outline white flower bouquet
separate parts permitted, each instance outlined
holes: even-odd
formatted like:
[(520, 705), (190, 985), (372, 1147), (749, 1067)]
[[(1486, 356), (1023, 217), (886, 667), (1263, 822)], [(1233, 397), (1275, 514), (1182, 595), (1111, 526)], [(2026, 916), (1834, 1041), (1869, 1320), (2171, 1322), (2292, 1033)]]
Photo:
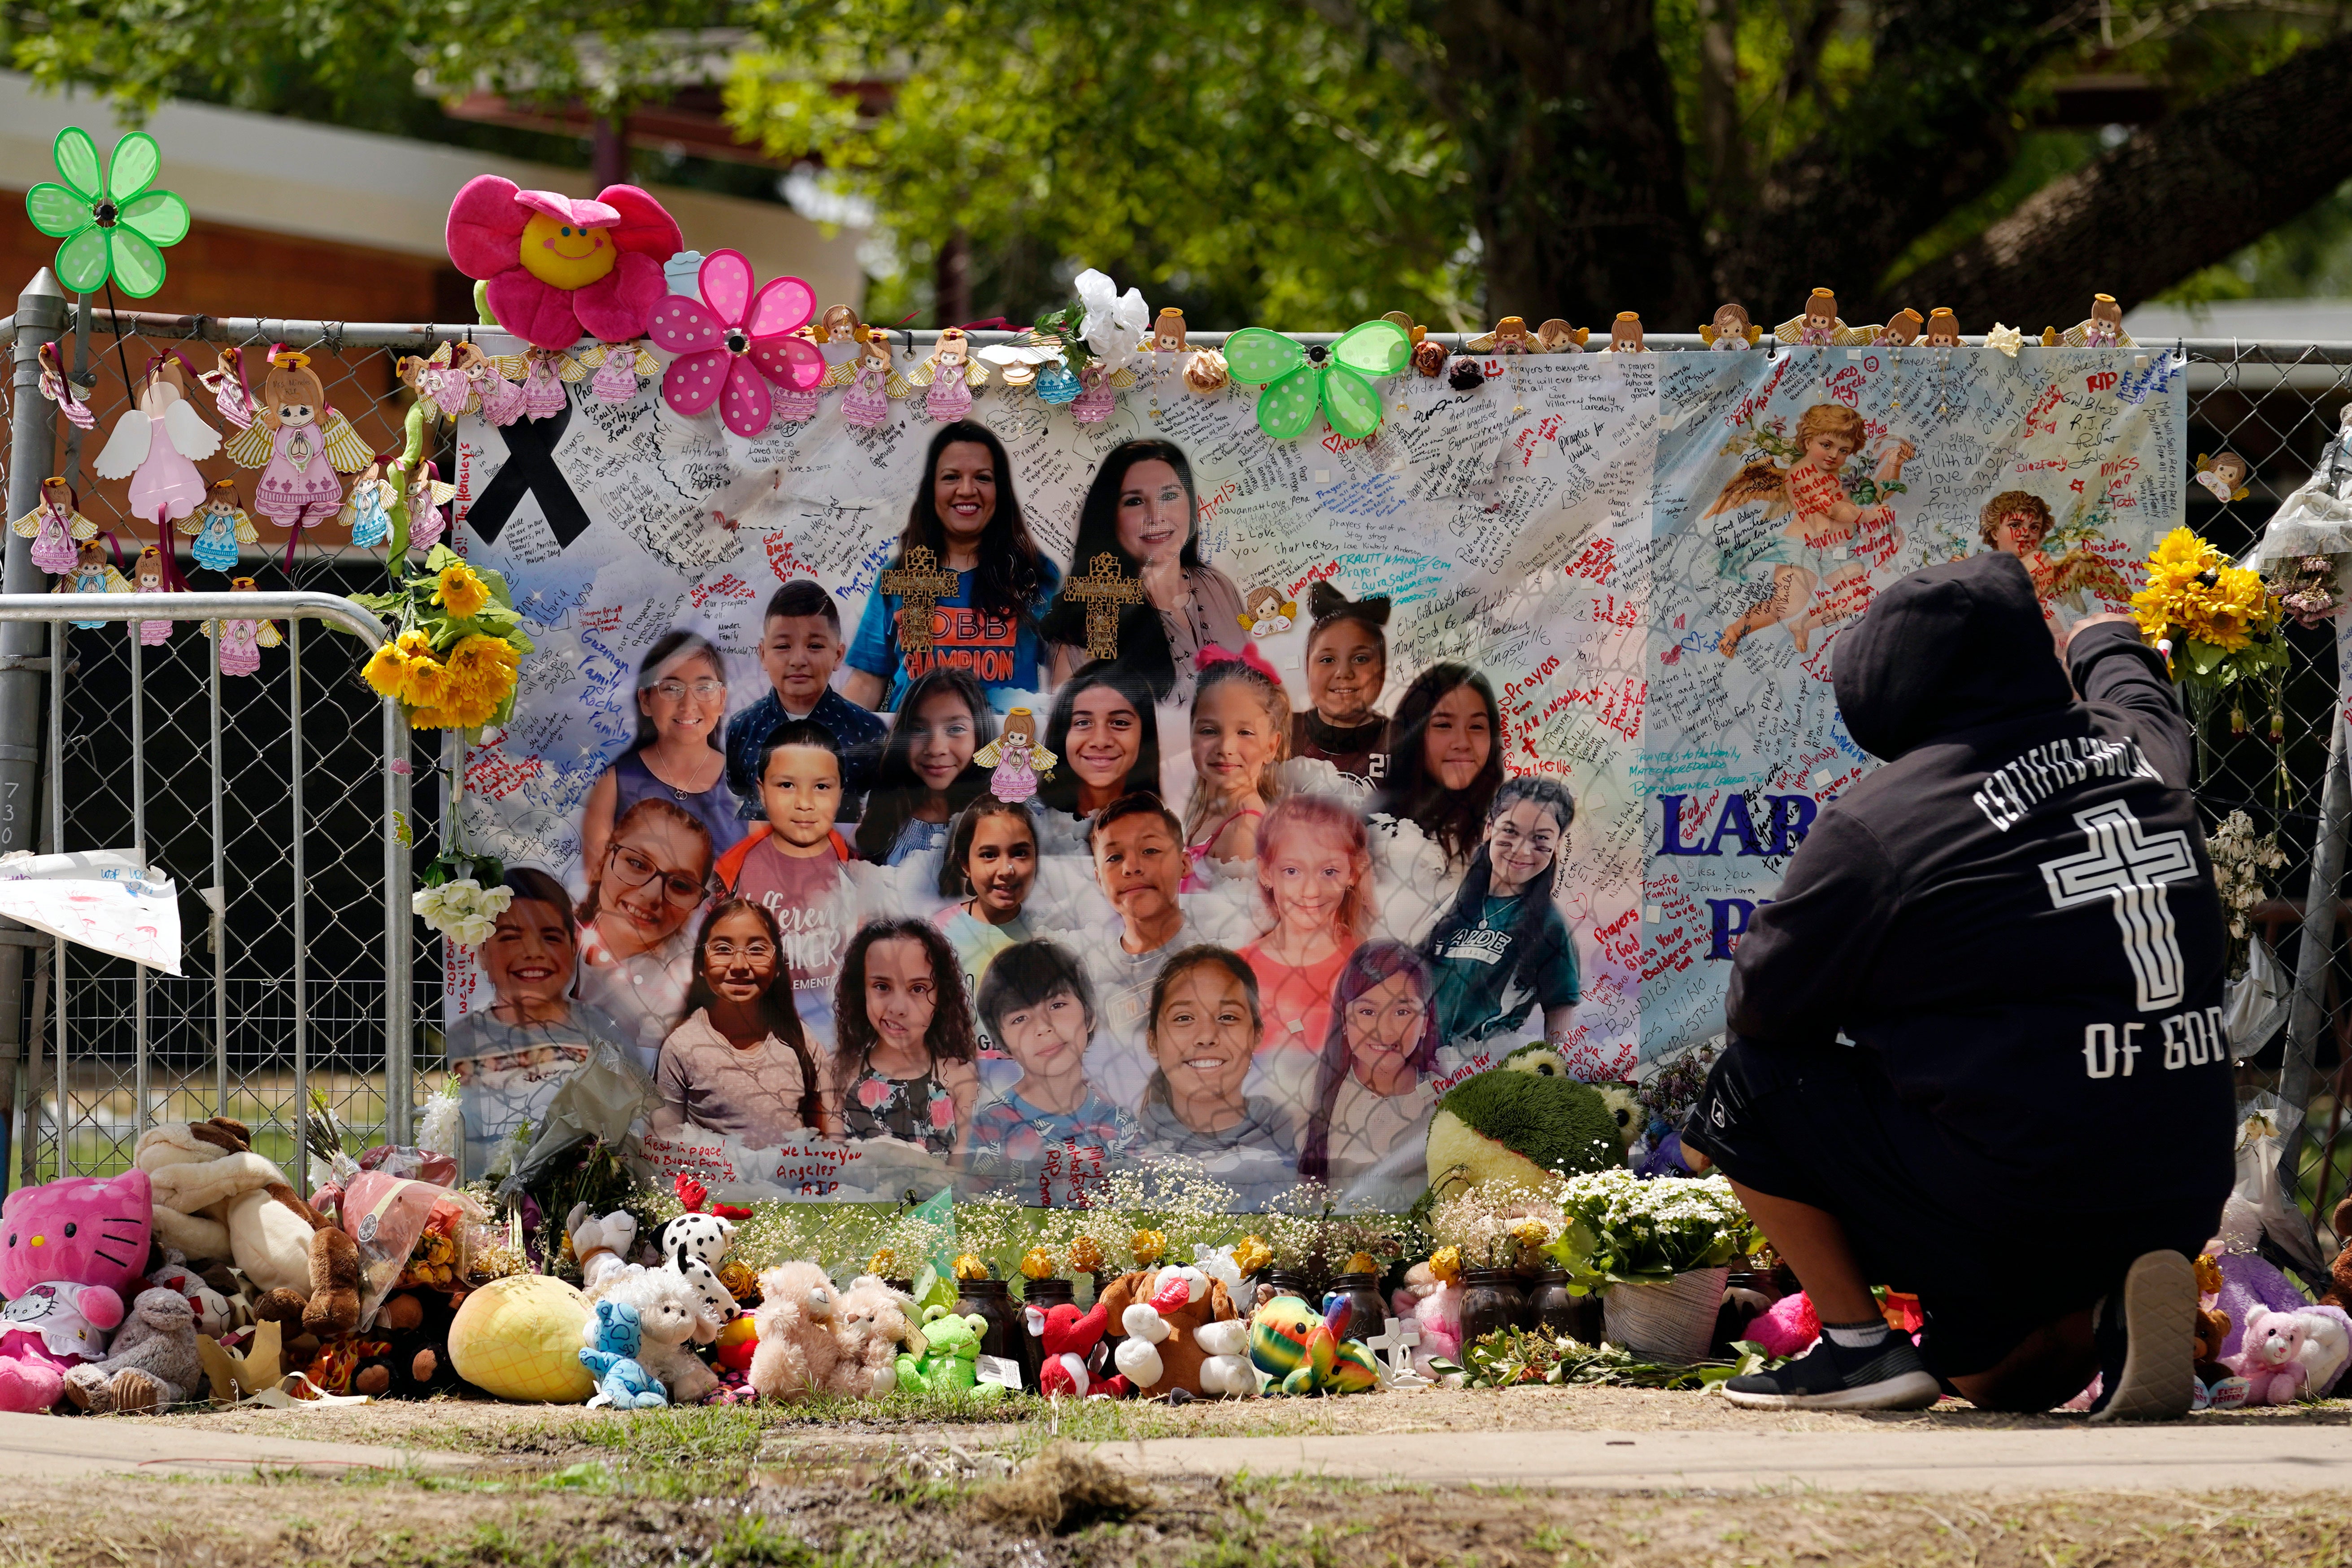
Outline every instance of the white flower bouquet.
[(473, 878), (463, 878), (417, 890), (413, 895), (413, 911), (432, 929), (454, 943), (472, 947), (487, 942), (495, 928), (496, 917), (509, 907), (512, 899), (511, 890), (504, 887), (484, 888)]
[(1546, 1250), (1588, 1289), (1598, 1284), (1662, 1284), (1692, 1270), (1724, 1267), (1760, 1244), (1761, 1237), (1724, 1177), (1641, 1179), (1624, 1168), (1570, 1177), (1564, 1184), (1560, 1205), (1568, 1221), (1566, 1233)]

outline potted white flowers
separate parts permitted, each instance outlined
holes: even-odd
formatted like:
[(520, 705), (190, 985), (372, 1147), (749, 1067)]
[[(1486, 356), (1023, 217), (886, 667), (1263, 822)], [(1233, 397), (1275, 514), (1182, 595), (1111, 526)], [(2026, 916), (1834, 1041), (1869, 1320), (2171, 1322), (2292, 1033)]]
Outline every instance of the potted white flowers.
[(1759, 1246), (1761, 1237), (1726, 1180), (1721, 1177), (1640, 1179), (1628, 1170), (1616, 1169), (1568, 1179), (1560, 1204), (1569, 1223), (1565, 1235), (1547, 1251), (1570, 1271), (1575, 1285), (1603, 1292), (1606, 1339), (1645, 1360), (1686, 1364), (1706, 1357), (1731, 1261)]

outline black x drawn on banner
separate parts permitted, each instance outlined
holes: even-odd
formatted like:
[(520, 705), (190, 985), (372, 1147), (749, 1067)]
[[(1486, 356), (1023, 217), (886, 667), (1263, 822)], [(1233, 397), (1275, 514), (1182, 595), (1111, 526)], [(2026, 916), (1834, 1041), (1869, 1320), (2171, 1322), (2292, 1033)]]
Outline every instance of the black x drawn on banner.
[(590, 521), (552, 455), (573, 414), (569, 398), (561, 412), (545, 419), (523, 419), (498, 429), (508, 448), (508, 458), (467, 511), (466, 521), (484, 543), (494, 543), (526, 491), (535, 497), (560, 548), (567, 546), (589, 528)]

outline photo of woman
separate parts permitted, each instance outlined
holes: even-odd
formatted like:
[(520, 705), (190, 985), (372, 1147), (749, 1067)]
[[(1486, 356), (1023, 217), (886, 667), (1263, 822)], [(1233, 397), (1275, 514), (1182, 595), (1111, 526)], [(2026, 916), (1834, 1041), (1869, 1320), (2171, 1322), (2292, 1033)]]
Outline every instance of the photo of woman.
[(1146, 1037), (1154, 1068), (1137, 1116), (1144, 1144), (1154, 1155), (1179, 1155), (1200, 1160), (1210, 1175), (1255, 1205), (1295, 1184), (1296, 1140), (1288, 1112), (1274, 1100), (1244, 1092), (1263, 1029), (1258, 984), (1251, 965), (1227, 948), (1196, 944), (1169, 957), (1153, 987)]
[(1386, 628), (1391, 602), (1384, 596), (1351, 601), (1328, 583), (1318, 581), (1309, 586), (1306, 601), (1311, 618), (1305, 660), (1308, 707), (1296, 714), (1291, 723), (1290, 750), (1292, 757), (1327, 761), (1343, 775), (1378, 783), (1386, 775), (1389, 722), (1373, 710), (1385, 684), (1387, 667)]
[(1504, 777), (1500, 715), (1492, 687), (1485, 676), (1462, 664), (1440, 663), (1423, 672), (1402, 696), (1389, 727), (1391, 745), (1388, 776), (1373, 809), (1419, 826), (1444, 853), (1450, 871), (1465, 867), (1480, 841), (1488, 806)]
[(664, 1039), (683, 1015), (696, 970), (687, 924), (706, 898), (714, 858), (709, 831), (700, 819), (670, 800), (648, 796), (630, 807), (616, 819), (601, 864), (593, 867), (590, 893), (579, 910), (580, 997), (618, 1021), (640, 1053), (641, 1066), (652, 1072)]
[(1059, 574), (1033, 541), (1016, 497), (1011, 465), (997, 434), (975, 421), (961, 420), (942, 426), (931, 438), (922, 470), (928, 480), (918, 491), (887, 571), (904, 568), (910, 550), (929, 550), (934, 568), (957, 574), (957, 592), (936, 600), (928, 649), (908, 650), (902, 638), (903, 597), (876, 587), (869, 594), (847, 653), (843, 695), (867, 709), (896, 710), (912, 682), (934, 668), (963, 669), (987, 691), (1031, 692), (1042, 689), (1038, 620), (1058, 588)]
[(1440, 1037), (1433, 975), (1419, 953), (1400, 942), (1382, 941), (1364, 943), (1350, 955), (1339, 977), (1297, 1167), (1299, 1179), (1326, 1183), (1351, 1205), (1394, 1209), (1405, 1208), (1426, 1182), (1424, 1144), (1434, 1105)]
[(726, 761), (722, 742), (728, 691), (723, 657), (708, 640), (690, 631), (671, 630), (655, 643), (641, 661), (636, 679), (637, 731), (629, 748), (610, 764), (590, 790), (581, 816), (583, 864), (600, 867), (616, 820), (645, 798), (672, 802), (701, 823), (711, 837), (714, 853), (722, 853), (743, 835), (736, 801), (725, 782)]
[(858, 931), (844, 959), (835, 998), (837, 1103), (845, 1135), (850, 1141), (897, 1139), (943, 1158), (958, 1156), (971, 1118), (979, 1084), (973, 1063), (978, 1052), (960, 967), (946, 940), (935, 928), (919, 920), (871, 923)]
[(976, 997), (991, 962), (1003, 950), (1034, 935), (1024, 912), (1038, 869), (1036, 825), (1026, 807), (985, 794), (958, 815), (950, 835), (938, 885), (941, 896), (958, 900), (940, 911), (935, 921), (955, 952), (969, 994)]
[(1294, 795), (1272, 808), (1260, 826), (1256, 871), (1261, 918), (1271, 929), (1240, 952), (1255, 974), (1265, 1014), (1261, 1054), (1319, 1050), (1327, 1038), (1333, 991), (1340, 969), (1370, 927), (1375, 912), (1368, 839), (1363, 821), (1347, 807), (1327, 797)]
[(740, 1140), (752, 1149), (772, 1149), (804, 1132), (839, 1137), (839, 1124), (827, 1110), (824, 1073), (794, 1010), (783, 970), (779, 932), (772, 916), (752, 900), (730, 898), (713, 906), (702, 922), (693, 948), (693, 979), (686, 999), (688, 1015), (662, 1043), (656, 1079), (662, 1100), (651, 1121), (656, 1134), (696, 1129)]
[(579, 951), (572, 900), (556, 879), (535, 868), (509, 868), (500, 884), (512, 895), (488, 938), (475, 952), (493, 997), (488, 1005), (457, 1019), (447, 1030), (445, 1050), (449, 1071), (457, 1081), (465, 1141), (462, 1180), (488, 1175), (501, 1146), (520, 1129), (536, 1126), (565, 1077), (590, 1058), (598, 1042), (610, 1043), (624, 1064), (643, 1070), (628, 1034), (602, 1010), (572, 999)]
[(1129, 793), (1161, 794), (1161, 773), (1157, 713), (1150, 691), (1137, 675), (1122, 664), (1098, 660), (1080, 668), (1058, 691), (1048, 720), (1045, 747), (1061, 760), (1052, 778), (1042, 781), (1036, 794), (1041, 847), (1048, 854), (1087, 854), (1087, 826), (1102, 807)]
[(1435, 922), (1423, 951), (1437, 977), (1438, 1015), (1444, 1043), (1458, 1047), (1519, 1030), (1532, 1007), (1541, 1006), (1544, 1037), (1556, 1042), (1567, 1035), (1580, 990), (1575, 945), (1553, 900), (1554, 879), (1567, 850), (1574, 804), (1566, 787), (1549, 778), (1516, 775), (1500, 785), (1490, 805), (1483, 837), (1450, 909)]
[[(1181, 447), (1171, 442), (1145, 439), (1124, 442), (1103, 458), (1081, 506), (1067, 578), (1089, 575), (1098, 555), (1110, 554), (1124, 576), (1139, 578), (1144, 603), (1122, 610), (1118, 619), (1118, 664), (1139, 674), (1154, 699), (1187, 706), (1193, 696), (1197, 655), (1211, 645), (1238, 651), (1247, 641), (1241, 595), (1228, 577), (1202, 559), (1198, 540), (1198, 508), (1191, 464)], [(1042, 634), (1052, 647), (1055, 679), (1065, 680), (1087, 658), (1087, 603), (1064, 594), (1045, 616)]]
[(1250, 860), (1255, 854), (1258, 821), (1280, 792), (1280, 772), (1290, 728), (1289, 703), (1279, 679), (1253, 647), (1235, 657), (1214, 646), (1203, 650), (1192, 708), (1191, 744), (1196, 777), (1185, 815), (1187, 869), (1182, 890), (1196, 891), (1209, 884), (1212, 859), (1221, 865)]
[(941, 668), (929, 670), (908, 688), (886, 740), (855, 840), (860, 858), (894, 867), (913, 855), (940, 847), (946, 840), (950, 818), (986, 788), (986, 772), (973, 763), (974, 752), (995, 739), (995, 718), (979, 683), (966, 669)]

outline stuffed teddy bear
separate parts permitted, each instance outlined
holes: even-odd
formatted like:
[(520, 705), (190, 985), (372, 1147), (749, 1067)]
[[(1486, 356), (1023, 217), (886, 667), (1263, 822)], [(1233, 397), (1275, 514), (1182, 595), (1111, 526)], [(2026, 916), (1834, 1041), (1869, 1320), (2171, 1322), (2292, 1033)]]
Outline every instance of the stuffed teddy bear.
[(446, 1337), (456, 1311), (450, 1298), (438, 1291), (400, 1290), (387, 1296), (381, 1304), (373, 1325), (374, 1335), (387, 1343), (386, 1354), (360, 1367), (352, 1381), (352, 1392), (381, 1397), (424, 1398), (464, 1386), (450, 1359)]
[(64, 1374), (67, 1398), (81, 1409), (97, 1413), (148, 1411), (181, 1404), (194, 1396), (206, 1383), (198, 1347), (194, 1313), (185, 1298), (169, 1289), (154, 1288), (141, 1291), (112, 1339), (106, 1359), (73, 1366)]
[(308, 1219), (313, 1229), (307, 1250), (308, 1279), (300, 1319), (302, 1330), (323, 1340), (351, 1333), (360, 1324), (361, 1263), (357, 1241), (330, 1218), (310, 1208), (286, 1184), (274, 1184), (264, 1190), (279, 1205)]
[(597, 1304), (608, 1301), (630, 1305), (638, 1316), (642, 1342), (635, 1359), (664, 1385), (673, 1404), (696, 1405), (719, 1386), (719, 1379), (690, 1348), (696, 1339), (715, 1339), (719, 1327), (704, 1314), (700, 1300), (686, 1280), (666, 1269), (639, 1269), (609, 1280)]
[(628, 1254), (635, 1243), (637, 1220), (625, 1211), (615, 1211), (601, 1217), (591, 1215), (585, 1203), (575, 1204), (567, 1217), (566, 1231), (582, 1274), (583, 1291), (593, 1294), (614, 1273), (629, 1267)]
[(824, 1391), (847, 1397), (872, 1398), (887, 1394), (896, 1387), (897, 1365), (902, 1347), (921, 1348), (923, 1342), (906, 1312), (911, 1302), (874, 1276), (860, 1276), (841, 1296), (833, 1322), (839, 1354)]
[(585, 1331), (589, 1342), (579, 1353), (583, 1363), (598, 1381), (598, 1391), (587, 1405), (626, 1409), (665, 1406), (669, 1403), (660, 1383), (635, 1358), (641, 1345), (641, 1326), (635, 1307), (608, 1298), (595, 1303), (594, 1314)]
[(1098, 1298), (1126, 1335), (1113, 1352), (1114, 1365), (1147, 1397), (1180, 1389), (1196, 1397), (1206, 1394), (1200, 1372), (1209, 1354), (1198, 1343), (1197, 1333), (1207, 1323), (1238, 1317), (1225, 1284), (1190, 1266), (1128, 1273), (1108, 1283)]
[(1413, 1321), (1421, 1337), (1412, 1354), (1415, 1370), (1426, 1377), (1434, 1376), (1433, 1361), (1441, 1359), (1459, 1365), (1461, 1355), (1461, 1308), (1463, 1296), (1457, 1275), (1437, 1276), (1427, 1260), (1413, 1265), (1407, 1270), (1402, 1287), (1392, 1293), (1391, 1303), (1397, 1317)]
[(2319, 1304), (2352, 1310), (2352, 1195), (2338, 1202), (2332, 1217), (2333, 1229), (2343, 1246), (2330, 1265), (2330, 1285), (2318, 1299)]
[(1363, 1392), (1379, 1386), (1379, 1373), (1369, 1350), (1360, 1342), (1339, 1339), (1336, 1325), (1350, 1309), (1344, 1299), (1335, 1300), (1326, 1315), (1318, 1315), (1301, 1298), (1280, 1295), (1255, 1313), (1248, 1340), (1252, 1363), (1278, 1382), (1280, 1393), (1292, 1395)]
[(766, 1401), (787, 1401), (823, 1392), (832, 1378), (841, 1352), (832, 1327), (838, 1307), (838, 1293), (823, 1269), (814, 1263), (795, 1260), (764, 1271), (758, 1279), (762, 1300), (753, 1314), (758, 1341), (747, 1374), (752, 1388)]
[(152, 1252), (145, 1282), (149, 1288), (171, 1289), (189, 1303), (195, 1331), (201, 1336), (216, 1338), (236, 1324), (229, 1300), (187, 1264), (176, 1250), (157, 1247), (154, 1251), (162, 1254), (160, 1262)]
[(2223, 1348), (2233, 1327), (2228, 1315), (2215, 1304), (2223, 1283), (2217, 1260), (2210, 1254), (2200, 1254), (2193, 1262), (2200, 1295), (2192, 1350), (2195, 1377), (2209, 1389), (2231, 1374), (2222, 1363)]
[(0, 1205), (0, 1296), (7, 1303), (0, 1311), (0, 1411), (30, 1413), (51, 1409), (63, 1395), (67, 1371), (105, 1356), (110, 1333), (125, 1318), (125, 1297), (137, 1289), (152, 1238), (151, 1180), (143, 1171), (133, 1170), (113, 1177), (68, 1179), (11, 1192)]
[(2248, 1404), (2283, 1405), (2294, 1402), (2309, 1384), (2309, 1370), (2301, 1358), (2307, 1331), (2302, 1313), (2273, 1310), (2258, 1304), (2249, 1309), (2243, 1330), (2243, 1346), (2232, 1364), (2236, 1372), (2249, 1382)]
[(1192, 1341), (1202, 1355), (1198, 1375), (1201, 1393), (1207, 1397), (1251, 1397), (1259, 1393), (1260, 1384), (1248, 1353), (1250, 1321), (1237, 1317), (1203, 1323), (1192, 1331)]
[(1821, 1338), (1822, 1329), (1819, 1316), (1807, 1293), (1801, 1291), (1781, 1298), (1747, 1324), (1746, 1338), (1774, 1357), (1790, 1357), (1801, 1354)]
[[(944, 1306), (935, 1304), (925, 1309), (919, 1331), (925, 1348), (919, 1353), (901, 1353), (895, 1363), (898, 1385), (919, 1392), (940, 1394), (971, 1392), (979, 1387), (976, 1364), (982, 1339), (989, 1326), (986, 1319), (978, 1314), (957, 1315)], [(991, 1384), (986, 1388), (1001, 1392), (1001, 1384)]]
[(135, 1146), (134, 1165), (152, 1177), (156, 1230), (164, 1243), (194, 1261), (233, 1261), (258, 1295), (282, 1289), (299, 1301), (307, 1300), (312, 1275), (310, 1257), (317, 1228), (312, 1210), (283, 1205), (272, 1189), (292, 1194), (284, 1174), (274, 1163), (249, 1150), (242, 1124), (220, 1117), (205, 1122), (161, 1124), (142, 1134)]
[(1044, 1310), (1033, 1306), (1025, 1308), (1026, 1331), (1042, 1342), (1038, 1391), (1049, 1398), (1067, 1394), (1080, 1398), (1121, 1397), (1134, 1391), (1132, 1382), (1122, 1374), (1100, 1375), (1104, 1359), (1102, 1344), (1108, 1322), (1108, 1304), (1100, 1300), (1084, 1314), (1072, 1303), (1060, 1303)]

